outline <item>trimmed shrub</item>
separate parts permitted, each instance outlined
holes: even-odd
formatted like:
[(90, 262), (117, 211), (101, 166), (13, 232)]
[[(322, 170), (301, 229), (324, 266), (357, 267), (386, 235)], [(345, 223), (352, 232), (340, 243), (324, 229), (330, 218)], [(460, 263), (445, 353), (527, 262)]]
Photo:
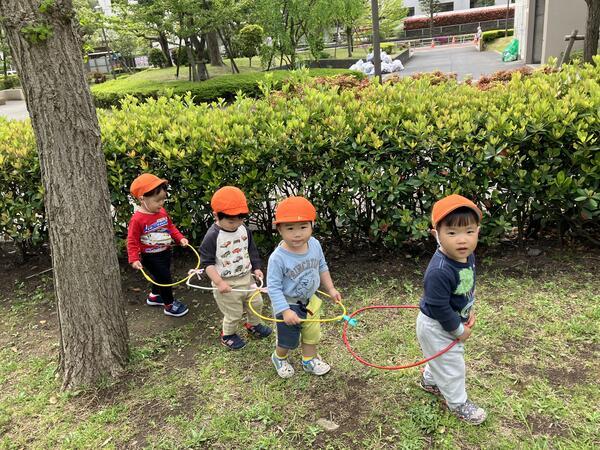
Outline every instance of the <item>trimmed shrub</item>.
[[(169, 213), (194, 244), (211, 222), (209, 200), (214, 191), (225, 184), (234, 184), (246, 192), (252, 212), (249, 223), (257, 228), (257, 237), (264, 245), (271, 236), (275, 202), (284, 195), (301, 194), (308, 196), (318, 209), (318, 234), (327, 239), (341, 240), (355, 247), (360, 241), (394, 248), (408, 241), (428, 240), (429, 214), (433, 201), (453, 191), (473, 198), (485, 210), (481, 236), (489, 243), (516, 228), (523, 237), (528, 227), (559, 227), (580, 232), (599, 227), (600, 217), (600, 56), (595, 65), (570, 65), (557, 72), (503, 73), (485, 90), (452, 79), (426, 75), (382, 84), (334, 79), (308, 79), (297, 73), (281, 91), (272, 91), (273, 82), (262, 84), (263, 99), (239, 98), (227, 108), (221, 103), (195, 105), (191, 95), (146, 100), (126, 99), (120, 109), (98, 112), (117, 232), (123, 238), (132, 207), (127, 195), (130, 182), (143, 170), (170, 179)], [(38, 164), (31, 127), (28, 122), (3, 122), (0, 127), (0, 232), (18, 240), (46, 238)]]
[[(184, 95), (190, 91), (195, 103), (202, 103), (215, 101), (219, 99), (233, 100), (239, 92), (250, 97), (256, 97), (260, 95), (259, 84), (272, 77), (274, 89), (280, 87), (283, 81), (291, 76), (288, 71), (273, 71), (271, 72), (262, 72), (226, 75), (199, 82), (179, 81), (167, 82), (142, 81), (131, 79), (109, 81), (100, 85), (92, 87), (92, 93), (96, 106), (102, 108), (118, 107), (121, 101), (127, 96), (131, 96), (141, 100), (152, 98), (156, 99), (166, 95)], [(345, 73), (354, 74), (358, 77), (362, 77), (362, 74), (343, 69), (310, 69), (310, 76), (328, 76)]]
[(0, 90), (9, 89), (11, 89), (17, 87), (21, 85), (20, 80), (17, 75), (8, 75), (6, 78), (2, 75), (0, 75)]
[[(465, 10), (453, 12), (441, 13), (434, 15), (434, 27), (445, 26), (504, 19), (506, 18), (506, 7), (498, 7), (496, 8), (490, 8), (471, 10)], [(404, 19), (404, 30), (412, 30), (430, 27), (429, 17), (419, 16), (421, 17), (412, 17)], [(509, 18), (514, 18), (514, 6), (510, 6)]]
[[(489, 30), (491, 31), (486, 31), (482, 33), (482, 38), (481, 38), (484, 44), (488, 43), (499, 38), (501, 38), (505, 37), (505, 30)], [(508, 36), (513, 36), (514, 34), (514, 30), (509, 28), (508, 32)]]
[(167, 61), (165, 56), (163, 52), (159, 49), (157, 48), (153, 48), (149, 50), (148, 60), (149, 64), (155, 67), (159, 67), (161, 68), (165, 66)]

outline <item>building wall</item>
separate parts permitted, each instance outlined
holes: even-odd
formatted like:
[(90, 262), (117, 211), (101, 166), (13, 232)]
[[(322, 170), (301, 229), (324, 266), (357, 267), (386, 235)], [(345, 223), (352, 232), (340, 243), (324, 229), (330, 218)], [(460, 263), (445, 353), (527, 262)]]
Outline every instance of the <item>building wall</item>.
[[(585, 34), (585, 26), (587, 18), (587, 6), (585, 0), (545, 0), (545, 12), (543, 24), (541, 62), (546, 63), (550, 57), (560, 58), (566, 48), (565, 36), (570, 34), (575, 29), (579, 30), (580, 35)], [(534, 28), (535, 0), (517, 0), (515, 7), (515, 35), (519, 42), (519, 56), (527, 62), (531, 64), (534, 44)], [(572, 51), (583, 49), (583, 41), (576, 41)]]
[[(585, 30), (587, 18), (587, 6), (585, 0), (569, 0), (568, 2), (561, 0), (546, 0), (546, 13), (544, 23), (544, 35), (542, 47), (542, 62), (547, 62), (550, 57), (561, 57), (566, 48), (565, 36), (571, 34), (574, 29), (578, 29), (578, 34), (585, 35)], [(576, 41), (572, 50), (579, 50), (583, 48), (583, 41)]]
[[(453, 11), (461, 10), (470, 9), (470, 0), (441, 0), (441, 3), (453, 3)], [(425, 15), (420, 5), (419, 0), (404, 0), (403, 4), (405, 8), (406, 7), (410, 7), (414, 8), (416, 16), (421, 15)], [(506, 6), (506, 0), (495, 0), (495, 6)]]

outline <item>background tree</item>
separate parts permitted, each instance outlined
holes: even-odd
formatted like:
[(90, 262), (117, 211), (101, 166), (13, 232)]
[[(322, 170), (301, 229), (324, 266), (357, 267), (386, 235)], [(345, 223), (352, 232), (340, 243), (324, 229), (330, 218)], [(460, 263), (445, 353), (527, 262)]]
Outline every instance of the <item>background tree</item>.
[(440, 0), (419, 0), (419, 3), (424, 13), (430, 17), (430, 37), (433, 38), (434, 14), (440, 11)]
[(162, 68), (166, 65), (166, 60), (163, 53), (160, 49), (155, 48), (151, 48), (149, 53), (148, 60), (149, 64), (155, 67), (159, 67)]
[(588, 8), (588, 13), (586, 25), (586, 30), (584, 44), (584, 62), (593, 62), (593, 56), (598, 53), (598, 45), (600, 30), (600, 0), (586, 0)]
[(383, 36), (388, 37), (392, 35), (395, 29), (400, 25), (402, 20), (406, 17), (408, 10), (403, 5), (403, 0), (388, 0), (382, 1), (380, 0), (379, 14), (380, 26), (380, 32)]
[(332, 6), (335, 8), (334, 13), (334, 20), (342, 26), (346, 34), (348, 57), (352, 57), (354, 30), (362, 17), (368, 14), (367, 0), (332, 0)]
[(80, 39), (71, 0), (40, 1), (36, 0), (0, 0), (0, 22), (6, 33), (16, 67), (20, 75), (37, 143), (48, 223), (60, 335), (60, 359), (59, 366), (64, 388), (74, 388), (95, 383), (102, 378), (118, 376), (122, 373), (128, 356), (128, 331), (125, 317), (110, 205), (105, 161), (101, 146), (101, 135), (84, 70)]
[(244, 56), (249, 58), (249, 65), (251, 66), (252, 57), (258, 55), (259, 50), (264, 38), (264, 30), (260, 25), (252, 24), (248, 24), (241, 29), (238, 35), (238, 40), (241, 51)]

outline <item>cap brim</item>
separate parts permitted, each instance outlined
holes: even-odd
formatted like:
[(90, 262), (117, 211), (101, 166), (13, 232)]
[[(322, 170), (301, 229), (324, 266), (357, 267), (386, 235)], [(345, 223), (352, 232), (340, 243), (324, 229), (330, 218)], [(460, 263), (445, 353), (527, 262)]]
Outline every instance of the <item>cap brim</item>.
[(285, 223), (289, 223), (310, 222), (314, 222), (315, 219), (307, 218), (309, 217), (297, 216), (288, 216), (290, 217), (285, 217), (278, 220), (273, 221), (273, 224), (278, 225), (276, 224)]
[(478, 216), (480, 220), (484, 217), (483, 216), (482, 211), (478, 208), (468, 204), (459, 204), (454, 206), (445, 212), (442, 216), (438, 218), (436, 222), (432, 224), (434, 227), (447, 216), (451, 213), (457, 209), (465, 207), (470, 209), (474, 211)]
[(163, 184), (168, 184), (168, 181), (165, 179), (159, 179), (151, 183), (147, 186), (147, 190), (143, 193), (140, 195), (144, 195), (146, 193), (151, 191), (159, 186)]
[(248, 214), (250, 210), (246, 207), (237, 207), (239, 208), (235, 208), (219, 211), (229, 216), (234, 216), (242, 214)]

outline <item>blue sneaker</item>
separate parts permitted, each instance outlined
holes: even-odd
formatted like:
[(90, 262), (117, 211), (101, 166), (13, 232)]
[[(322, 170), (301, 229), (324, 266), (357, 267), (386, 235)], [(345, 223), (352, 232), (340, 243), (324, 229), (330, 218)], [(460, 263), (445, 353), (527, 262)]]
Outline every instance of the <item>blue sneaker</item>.
[(247, 344), (238, 334), (226, 335), (226, 336), (221, 333), (221, 339), (220, 337), (221, 344), (230, 349), (231, 350), (237, 350), (242, 348)]
[(189, 310), (187, 306), (175, 299), (172, 304), (168, 306), (165, 306), (165, 309), (163, 311), (165, 315), (176, 317), (180, 317), (183, 316), (189, 312)]
[(147, 298), (145, 303), (149, 306), (164, 306), (164, 301), (160, 295), (157, 295), (150, 293)]
[(248, 323), (245, 323), (245, 327), (248, 333), (252, 336), (256, 338), (265, 338), (272, 334), (273, 329), (260, 323), (254, 326)]

